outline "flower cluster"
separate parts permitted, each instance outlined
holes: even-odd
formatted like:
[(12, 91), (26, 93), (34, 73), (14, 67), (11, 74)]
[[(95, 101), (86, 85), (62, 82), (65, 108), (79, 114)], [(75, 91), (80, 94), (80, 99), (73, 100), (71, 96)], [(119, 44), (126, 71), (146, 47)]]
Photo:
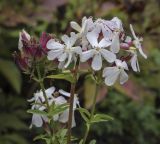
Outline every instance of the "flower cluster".
[[(55, 87), (54, 86), (45, 90), (46, 95), (50, 106), (53, 105), (58, 106), (63, 104), (67, 104), (68, 103), (67, 100), (70, 96), (70, 93), (67, 92), (61, 89), (57, 91)], [(33, 98), (32, 98), (27, 102), (32, 102), (32, 108), (30, 109), (34, 110), (45, 111), (46, 109), (45, 102), (45, 98), (44, 98), (42, 90), (40, 90), (34, 94)], [(31, 128), (33, 124), (35, 127), (42, 127), (43, 125), (43, 123), (49, 123), (50, 120), (49, 119), (46, 115), (40, 114), (33, 114), (32, 119)], [(66, 110), (59, 114), (54, 115), (52, 118), (53, 121), (57, 121), (61, 123), (67, 123), (68, 121), (69, 109), (67, 108)], [(79, 106), (79, 103), (78, 98), (76, 93), (74, 97), (73, 111), (74, 111), (76, 110), (77, 106)], [(75, 127), (76, 125), (74, 116), (74, 112), (73, 112), (72, 121), (72, 127)]]
[[(99, 71), (103, 68), (103, 76), (105, 79), (105, 84), (109, 86), (113, 85), (118, 78), (120, 80), (120, 84), (124, 84), (128, 79), (128, 74), (123, 70), (129, 70), (126, 62), (130, 62), (132, 69), (136, 72), (140, 71), (138, 60), (138, 52), (145, 58), (147, 58), (142, 49), (141, 43), (143, 39), (137, 37), (131, 24), (130, 27), (133, 39), (125, 34), (121, 20), (119, 18), (115, 17), (111, 20), (98, 19), (94, 21), (91, 17), (89, 18), (84, 17), (82, 20), (82, 26), (75, 22), (70, 23), (72, 28), (79, 33), (70, 32), (70, 36), (64, 35), (61, 37), (62, 41), (58, 41), (55, 39), (51, 39), (47, 42), (47, 46), (46, 46), (49, 50), (47, 56), (49, 60), (59, 60), (59, 68), (64, 69), (68, 68), (69, 65), (77, 60), (79, 56), (81, 63), (88, 62), (94, 71)], [(128, 56), (122, 56), (120, 49), (126, 52)]]
[(19, 33), (19, 39), (18, 48), (20, 52), (18, 53), (15, 52), (14, 54), (15, 62), (17, 63), (21, 70), (23, 70), (25, 72), (29, 72), (32, 67), (35, 60), (39, 60), (46, 56), (48, 50), (46, 46), (47, 42), (52, 38), (52, 36), (44, 32), (42, 33), (40, 38), (38, 42), (36, 39), (37, 38), (31, 37), (25, 30), (21, 30), (23, 31)]
[[(71, 32), (69, 36), (65, 34), (59, 39), (47, 33), (43, 33), (38, 41), (33, 37), (32, 37), (24, 30), (20, 33), (18, 46), (20, 53), (16, 53), (14, 54), (16, 62), (24, 72), (31, 75), (31, 78), (39, 84), (41, 90), (36, 92), (32, 98), (27, 101), (31, 103), (31, 108), (28, 112), (33, 114), (32, 119), (31, 126), (42, 127), (48, 134), (40, 137), (50, 143), (58, 143), (63, 144), (65, 143), (70, 144), (72, 139), (71, 128), (76, 125), (75, 121), (74, 112), (77, 109), (86, 123), (87, 128), (83, 139), (80, 143), (85, 144), (90, 128), (93, 123), (104, 121), (112, 120), (114, 119), (105, 114), (95, 114), (96, 101), (100, 86), (105, 83), (107, 86), (111, 86), (118, 80), (120, 84), (124, 84), (128, 79), (127, 71), (131, 68), (136, 72), (140, 71), (138, 60), (138, 56), (139, 54), (146, 59), (147, 57), (142, 48), (141, 43), (144, 40), (136, 35), (131, 24), (130, 26), (131, 36), (126, 35), (121, 20), (115, 16), (112, 20), (97, 19), (95, 20), (91, 17), (87, 18), (83, 17), (81, 26), (74, 21), (70, 22), (71, 27), (77, 32)], [(76, 92), (77, 88), (76, 85), (81, 74), (90, 75), (92, 80), (96, 83), (95, 93), (93, 97), (93, 101), (91, 113), (86, 109), (79, 106), (79, 101)], [(45, 85), (47, 82), (50, 78), (49, 84), (52, 85), (51, 79), (55, 80), (54, 83), (60, 79), (70, 82), (71, 88), (69, 93), (61, 89), (58, 90), (53, 86), (45, 90)], [(86, 70), (82, 71), (80, 70), (84, 63)], [(58, 125), (58, 131), (55, 125)]]

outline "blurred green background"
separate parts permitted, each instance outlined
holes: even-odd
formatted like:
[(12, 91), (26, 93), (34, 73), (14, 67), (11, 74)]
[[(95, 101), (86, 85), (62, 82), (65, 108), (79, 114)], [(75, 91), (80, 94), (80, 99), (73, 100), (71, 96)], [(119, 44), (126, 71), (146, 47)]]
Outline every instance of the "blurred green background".
[[(86, 16), (101, 17), (106, 19), (110, 19), (115, 16), (119, 17), (124, 22), (124, 27), (129, 34), (129, 23), (133, 24), (137, 33), (144, 37), (144, 41), (143, 46), (149, 58), (146, 60), (140, 58), (141, 73), (130, 73), (130, 79), (124, 86), (116, 85), (112, 88), (108, 88), (106, 98), (99, 98), (103, 101), (97, 103), (97, 111), (106, 113), (114, 117), (116, 119), (111, 122), (98, 124), (93, 127), (90, 134), (89, 139), (97, 139), (98, 144), (160, 144), (160, 1), (158, 0), (0, 0), (0, 144), (28, 144), (35, 143), (32, 140), (40, 130), (35, 129), (31, 130), (29, 128), (31, 117), (26, 111), (29, 107), (26, 100), (30, 98), (37, 88), (37, 85), (34, 83), (27, 77), (21, 73), (14, 63), (12, 54), (17, 48), (19, 33), (23, 28), (31, 34), (38, 36), (43, 31), (59, 35), (70, 32), (69, 22), (72, 20), (77, 21), (81, 24), (81, 17)], [(77, 125), (82, 127), (75, 131), (76, 135), (83, 136), (84, 124), (77, 113)]]

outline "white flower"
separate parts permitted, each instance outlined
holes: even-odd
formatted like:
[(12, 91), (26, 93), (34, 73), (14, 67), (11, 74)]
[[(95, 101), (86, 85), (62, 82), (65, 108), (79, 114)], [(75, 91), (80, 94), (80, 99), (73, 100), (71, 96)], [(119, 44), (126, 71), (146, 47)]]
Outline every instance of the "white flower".
[(19, 33), (19, 39), (18, 48), (21, 52), (23, 47), (22, 38), (24, 40), (28, 40), (28, 42), (31, 38), (29, 34), (23, 29), (22, 32)]
[(120, 82), (120, 84), (124, 84), (128, 79), (128, 75), (127, 74), (124, 70), (128, 70), (128, 67), (126, 62), (124, 60), (123, 62), (120, 60), (116, 59), (115, 62), (116, 66), (110, 67), (106, 67), (103, 71), (103, 77), (105, 77), (105, 84), (109, 86), (113, 85), (118, 78), (119, 78)]
[(88, 19), (85, 17), (83, 17), (82, 22), (82, 26), (81, 26), (77, 23), (73, 21), (70, 22), (71, 27), (77, 31), (78, 33), (78, 38), (82, 39), (81, 40), (82, 48), (82, 50), (86, 50), (88, 45), (88, 41), (87, 40), (86, 35), (92, 25), (91, 24), (92, 18), (88, 18)]
[(73, 21), (70, 22), (71, 27), (77, 31), (78, 31), (81, 36), (86, 34), (88, 29), (87, 28), (87, 23), (88, 19), (85, 17), (83, 17), (82, 22), (82, 27), (77, 23)]
[[(35, 104), (33, 104), (31, 109), (36, 110), (44, 111), (46, 108), (47, 107), (40, 105), (43, 104), (45, 102), (45, 98), (44, 98), (42, 90), (38, 91), (40, 92), (35, 93), (33, 98), (27, 101), (31, 102), (35, 102)], [(48, 118), (46, 116), (37, 114), (33, 114), (32, 119), (32, 121), (30, 126), (32, 129), (33, 124), (34, 125), (37, 127), (42, 127), (43, 123), (44, 122), (48, 122)], [(48, 99), (49, 100), (53, 98), (52, 94), (54, 93), (55, 89), (55, 87), (51, 87), (46, 90), (45, 91), (46, 95)]]
[[(77, 39), (77, 35), (75, 33), (71, 32), (71, 37), (66, 36), (68, 35), (63, 35), (62, 38), (62, 42), (63, 40), (64, 44), (62, 44), (58, 42), (57, 42), (53, 39), (49, 40), (47, 44), (47, 48), (51, 50), (48, 53), (48, 59), (51, 60), (55, 60), (57, 58), (60, 63), (63, 62), (63, 63), (66, 62), (64, 66), (64, 68), (67, 68), (72, 61), (75, 56), (75, 54), (79, 54), (79, 56), (82, 52), (81, 47), (79, 46), (75, 46), (74, 48), (74, 45)], [(66, 61), (67, 59), (67, 63)]]
[(133, 42), (133, 43), (140, 53), (146, 60), (147, 58), (146, 54), (142, 51), (141, 41), (142, 43), (143, 39), (142, 38), (138, 38), (135, 34), (135, 33), (131, 24), (130, 25), (130, 29), (134, 39)]
[[(72, 123), (72, 127), (75, 127), (76, 125), (75, 119), (74, 112), (76, 109), (78, 104), (79, 107), (80, 105), (79, 106), (79, 101), (77, 95), (77, 94), (74, 95), (73, 110)], [(59, 121), (65, 123), (68, 121), (69, 113), (69, 109), (65, 110), (61, 115), (60, 114)], [(61, 89), (60, 88), (59, 93), (66, 97), (70, 97), (71, 94)]]
[(104, 37), (99, 43), (98, 40), (99, 34), (95, 28), (94, 30), (90, 32), (87, 34), (87, 38), (92, 47), (93, 48), (89, 50), (82, 53), (81, 58), (81, 62), (84, 62), (91, 58), (93, 58), (91, 66), (93, 69), (97, 71), (101, 69), (102, 67), (102, 57), (106, 60), (111, 63), (116, 59), (116, 55), (113, 53), (105, 49), (107, 47), (111, 45), (111, 42), (106, 40)]

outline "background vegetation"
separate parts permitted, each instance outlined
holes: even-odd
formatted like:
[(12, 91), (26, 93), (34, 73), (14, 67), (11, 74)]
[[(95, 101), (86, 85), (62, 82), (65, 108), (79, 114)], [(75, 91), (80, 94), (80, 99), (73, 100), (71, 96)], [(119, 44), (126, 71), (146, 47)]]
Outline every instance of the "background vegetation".
[[(105, 97), (99, 97), (99, 101), (97, 104), (97, 111), (107, 113), (115, 118), (113, 122), (99, 124), (93, 127), (90, 137), (90, 139), (97, 139), (98, 144), (159, 144), (160, 138), (160, 57), (160, 0), (57, 0), (8, 0), (10, 1), (2, 0), (0, 2), (0, 111), (0, 144), (28, 144), (35, 143), (32, 140), (38, 131), (36, 129), (30, 130), (29, 128), (31, 117), (26, 111), (28, 107), (26, 100), (30, 98), (37, 88), (37, 85), (28, 78), (23, 75), (16, 66), (13, 61), (12, 53), (17, 49), (19, 31), (24, 28), (32, 35), (39, 36), (42, 31), (62, 35), (60, 34), (70, 32), (69, 23), (71, 20), (80, 21), (83, 16), (88, 16), (101, 17), (106, 19), (110, 19), (115, 16), (121, 18), (124, 24), (125, 29), (129, 30), (129, 23), (133, 24), (137, 32), (143, 36), (144, 40), (144, 45), (143, 45), (148, 56), (148, 60), (140, 59), (141, 73), (130, 73), (130, 79), (124, 86), (116, 85), (112, 88), (108, 88)], [(75, 131), (78, 136), (83, 135), (82, 131), (84, 126), (82, 121), (77, 113), (77, 124), (82, 128)], [(82, 105), (88, 106), (90, 102), (88, 98), (80, 95), (80, 100), (82, 101)], [(82, 79), (78, 86), (86, 85), (83, 78)], [(87, 89), (91, 89), (95, 86), (87, 85)]]

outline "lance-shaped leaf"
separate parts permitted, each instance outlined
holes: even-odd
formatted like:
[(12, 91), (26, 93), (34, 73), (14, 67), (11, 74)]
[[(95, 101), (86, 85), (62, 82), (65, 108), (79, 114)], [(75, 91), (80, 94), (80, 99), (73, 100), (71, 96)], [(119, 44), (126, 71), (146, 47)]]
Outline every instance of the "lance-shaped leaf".
[(89, 122), (90, 117), (91, 115), (87, 109), (83, 108), (77, 108), (77, 109), (80, 113), (83, 119), (87, 122)]
[(103, 122), (112, 120), (114, 119), (110, 116), (105, 114), (95, 114), (91, 120), (91, 123)]

